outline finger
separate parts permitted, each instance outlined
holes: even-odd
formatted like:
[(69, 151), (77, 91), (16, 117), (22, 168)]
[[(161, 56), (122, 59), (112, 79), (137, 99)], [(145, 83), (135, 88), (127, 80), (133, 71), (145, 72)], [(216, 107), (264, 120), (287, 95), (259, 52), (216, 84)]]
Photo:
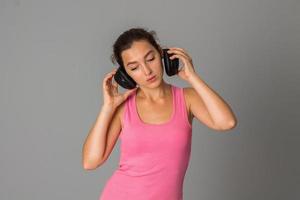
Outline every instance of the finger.
[(117, 68), (114, 68), (112, 71), (106, 74), (103, 80), (103, 87), (105, 87), (107, 89), (106, 85), (107, 87), (109, 83), (108, 81), (111, 80), (111, 79), (116, 72), (117, 72)]
[(111, 69), (113, 70), (108, 73), (107, 74), (107, 75), (114, 74), (117, 72), (117, 68), (113, 68), (115, 69)]
[(106, 77), (105, 75), (104, 82), (107, 82), (111, 79), (112, 75), (107, 75)]
[(111, 72), (109, 73), (105, 76), (105, 77), (103, 81), (103, 86), (106, 86), (104, 87), (109, 86), (109, 87), (112, 85), (110, 85), (112, 77), (113, 77), (114, 73), (115, 72)]
[(171, 56), (170, 55), (170, 59), (178, 58), (182, 60), (185, 64), (188, 59), (187, 57), (181, 54), (175, 54)]
[(117, 92), (118, 90), (118, 84), (114, 78), (112, 81), (112, 84), (116, 90)]
[(179, 54), (185, 56), (188, 60), (192, 60), (190, 56), (183, 50), (180, 48), (172, 48), (167, 52)]
[(116, 70), (114, 70), (110, 72), (105, 76), (110, 77), (116, 73)]
[(118, 85), (118, 84), (114, 78), (112, 81), (112, 83), (116, 88)]
[(173, 50), (177, 50), (182, 52), (188, 54), (187, 50), (183, 48), (176, 47), (172, 47), (169, 49)]
[(108, 76), (104, 78), (103, 84), (109, 86), (110, 81), (110, 79), (111, 81), (110, 76)]
[(171, 51), (170, 49), (170, 53), (177, 54), (179, 54), (185, 57), (187, 58), (185, 59), (191, 60), (190, 56), (188, 55), (184, 52), (180, 50), (176, 49), (172, 49)]
[(178, 70), (178, 71), (182, 71), (184, 68), (184, 66), (181, 66)]
[(106, 83), (107, 80), (111, 80), (113, 76), (114, 76), (116, 72), (114, 71), (113, 71), (109, 73), (105, 76), (104, 80)]

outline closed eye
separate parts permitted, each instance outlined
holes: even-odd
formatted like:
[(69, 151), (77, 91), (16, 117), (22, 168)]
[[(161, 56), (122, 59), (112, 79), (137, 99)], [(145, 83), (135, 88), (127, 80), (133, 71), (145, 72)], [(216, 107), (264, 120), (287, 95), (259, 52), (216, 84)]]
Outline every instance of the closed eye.
[[(152, 61), (156, 58), (154, 57), (149, 60), (147, 61)], [(134, 71), (137, 67), (133, 68), (132, 67), (131, 71)]]
[(155, 57), (151, 58), (153, 59), (147, 60), (149, 61), (153, 61)]

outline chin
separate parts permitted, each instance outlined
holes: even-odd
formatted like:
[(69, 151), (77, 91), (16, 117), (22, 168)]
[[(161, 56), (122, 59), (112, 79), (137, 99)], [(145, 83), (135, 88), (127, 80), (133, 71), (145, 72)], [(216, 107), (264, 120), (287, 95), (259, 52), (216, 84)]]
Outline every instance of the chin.
[(161, 85), (162, 83), (163, 85), (163, 81), (161, 78), (152, 83), (148, 83), (147, 86), (151, 88), (155, 88)]

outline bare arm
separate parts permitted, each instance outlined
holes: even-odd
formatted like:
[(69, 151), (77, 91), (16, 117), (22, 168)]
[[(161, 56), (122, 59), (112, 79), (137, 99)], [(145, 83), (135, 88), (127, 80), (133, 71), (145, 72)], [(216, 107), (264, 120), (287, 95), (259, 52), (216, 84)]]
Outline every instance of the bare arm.
[(109, 107), (103, 106), (102, 106), (97, 118), (86, 139), (84, 143), (82, 152), (83, 156), (82, 162), (84, 169), (93, 169), (100, 165), (102, 159), (105, 152), (107, 132), (108, 132), (109, 125), (114, 115), (115, 111), (115, 109)]
[(131, 93), (135, 91), (138, 88), (131, 89), (122, 94), (118, 93), (118, 86), (116, 82), (113, 82), (113, 77), (117, 70), (115, 69), (106, 75), (103, 81), (103, 92), (104, 102), (102, 106), (95, 122), (93, 126), (90, 130), (86, 139), (83, 145), (82, 154), (82, 164), (84, 169), (94, 169), (101, 165), (109, 156), (113, 149), (115, 145), (121, 130), (121, 120), (120, 113), (122, 109), (123, 111), (125, 101)]
[(198, 119), (206, 124), (207, 126), (216, 130), (229, 130), (234, 128), (237, 124), (237, 120), (232, 110), (227, 102), (211, 88), (196, 74), (190, 77), (190, 83), (194, 88), (189, 88), (190, 103), (190, 107), (193, 114)]
[(188, 98), (189, 108), (194, 116), (200, 121), (201, 121), (209, 127), (216, 130), (229, 130), (234, 128), (237, 124), (237, 120), (232, 110), (227, 102), (211, 88), (204, 82), (196, 72), (193, 65), (192, 58), (188, 54), (185, 49), (176, 47), (174, 48), (169, 48), (168, 53), (175, 54), (169, 57), (171, 58), (169, 59), (180, 58), (184, 65), (178, 70), (178, 76), (192, 85), (192, 88), (186, 88)]

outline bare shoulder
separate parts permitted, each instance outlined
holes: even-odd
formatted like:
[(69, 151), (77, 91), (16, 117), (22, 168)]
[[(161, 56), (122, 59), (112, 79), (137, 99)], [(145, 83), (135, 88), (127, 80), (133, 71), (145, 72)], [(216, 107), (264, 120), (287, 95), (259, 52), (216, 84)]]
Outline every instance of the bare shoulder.
[(184, 90), (186, 101), (188, 105), (189, 111), (193, 117), (195, 117), (198, 121), (202, 123), (208, 127), (215, 130), (219, 130), (214, 124), (209, 112), (202, 98), (193, 87), (186, 87), (188, 88), (184, 88)]
[(190, 110), (192, 102), (194, 96), (197, 95), (197, 94), (194, 88), (190, 87), (186, 87), (184, 88), (183, 88), (185, 100), (188, 108), (189, 108), (189, 111), (192, 111)]

